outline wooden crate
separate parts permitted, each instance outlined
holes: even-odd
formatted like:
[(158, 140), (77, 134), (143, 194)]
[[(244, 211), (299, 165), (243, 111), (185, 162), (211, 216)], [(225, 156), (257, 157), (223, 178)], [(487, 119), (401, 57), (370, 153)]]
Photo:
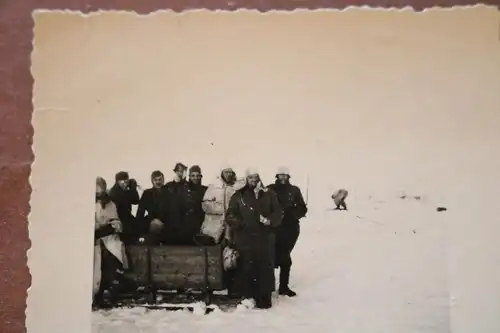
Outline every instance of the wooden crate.
[[(153, 285), (157, 288), (173, 289), (178, 288), (190, 288), (203, 290), (205, 287), (205, 253), (203, 247), (193, 246), (162, 246), (160, 247), (151, 247), (151, 276)], [(208, 281), (209, 289), (214, 290), (219, 290), (223, 289), (223, 278), (222, 249), (220, 245), (207, 247), (208, 259)]]
[(149, 271), (148, 273), (149, 265), (149, 260), (148, 253), (149, 249), (147, 246), (139, 245), (130, 245), (126, 247), (127, 258), (128, 256), (129, 268), (125, 272), (125, 276), (136, 283), (140, 285), (149, 285)]

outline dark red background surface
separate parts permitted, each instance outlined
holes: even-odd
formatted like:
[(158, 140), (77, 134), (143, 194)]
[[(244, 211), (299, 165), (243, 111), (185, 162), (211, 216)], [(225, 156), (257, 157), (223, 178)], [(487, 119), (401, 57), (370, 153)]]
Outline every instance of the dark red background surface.
[[(31, 246), (28, 238), (27, 217), (29, 210), (29, 200), (31, 189), (29, 183), (30, 166), (34, 158), (31, 147), (33, 132), (31, 125), (32, 107), (32, 90), (33, 80), (30, 73), (30, 54), (32, 49), (33, 27), (31, 15), (32, 10), (40, 8), (49, 9), (67, 9), (88, 12), (100, 9), (110, 9), (133, 10), (140, 13), (146, 13), (160, 9), (170, 8), (176, 11), (198, 8), (235, 10), (241, 8), (249, 8), (264, 11), (275, 9), (292, 10), (298, 8), (334, 8), (341, 9), (351, 5), (367, 5), (379, 7), (400, 7), (411, 6), (417, 10), (437, 6), (448, 7), (456, 5), (472, 5), (477, 4), (470, 0), (348, 0), (329, 1), (325, 0), (302, 0), (298, 1), (282, 0), (232, 0), (230, 5), (224, 0), (172, 0), (168, 1), (152, 0), (90, 0), (84, 1), (70, 0), (0, 0), (0, 234), (0, 333), (18, 333), (25, 332), (26, 291), (31, 281), (27, 264), (26, 250)], [(500, 0), (488, 0), (485, 4), (499, 6)]]

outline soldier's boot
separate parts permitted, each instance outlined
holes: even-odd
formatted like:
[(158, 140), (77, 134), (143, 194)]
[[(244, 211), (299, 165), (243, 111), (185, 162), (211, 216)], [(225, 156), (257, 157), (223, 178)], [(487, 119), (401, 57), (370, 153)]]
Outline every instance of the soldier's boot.
[(255, 298), (255, 307), (258, 309), (270, 309), (272, 306), (272, 295), (270, 294), (266, 295), (259, 295), (259, 296)]
[(280, 270), (280, 277), (278, 293), (281, 295), (284, 295), (289, 297), (293, 297), (297, 296), (296, 292), (295, 292), (289, 288), (290, 268), (291, 267), (281, 267)]

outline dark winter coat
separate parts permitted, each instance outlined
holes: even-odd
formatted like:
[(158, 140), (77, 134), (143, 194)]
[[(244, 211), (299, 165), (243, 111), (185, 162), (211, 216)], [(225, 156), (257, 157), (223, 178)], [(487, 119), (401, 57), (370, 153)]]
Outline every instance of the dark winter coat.
[(204, 218), (204, 213), (201, 206), (202, 200), (207, 187), (202, 185), (195, 185), (184, 180), (168, 182), (163, 188), (166, 207), (161, 210), (166, 211), (166, 219), (165, 232), (172, 235), (176, 235), (181, 238), (190, 238), (199, 232), (202, 223)]
[(118, 215), (119, 218), (123, 225), (124, 230), (124, 234), (130, 235), (134, 235), (137, 231), (137, 225), (135, 222), (135, 218), (132, 213), (132, 205), (137, 205), (139, 202), (139, 196), (136, 185), (135, 181), (131, 181), (131, 185), (129, 190), (123, 190), (117, 183), (110, 189), (109, 194), (111, 200), (115, 203)]
[(284, 213), (283, 222), (283, 227), (290, 225), (299, 223), (300, 219), (306, 216), (308, 210), (300, 190), (298, 187), (288, 183), (282, 184), (277, 181), (267, 187), (276, 193), (279, 202), (282, 209)]
[(163, 217), (161, 217), (161, 203), (163, 199), (163, 193), (161, 189), (154, 188), (150, 188), (145, 190), (142, 195), (140, 199), (136, 215), (136, 221), (142, 225), (141, 231), (144, 233), (148, 231), (149, 222), (150, 222), (154, 219), (158, 219), (163, 222)]
[[(231, 227), (234, 245), (239, 254), (235, 284), (235, 288), (243, 297), (256, 297), (268, 295), (274, 290), (274, 247), (275, 237), (273, 229), (282, 223), (282, 211), (276, 196), (273, 192), (266, 189), (259, 190), (257, 198), (253, 189), (246, 186), (239, 190), (231, 197), (228, 209), (226, 213), (226, 222)], [(260, 215), (269, 219), (271, 226), (266, 226), (260, 222)]]
[(205, 217), (205, 213), (202, 208), (202, 203), (204, 195), (207, 190), (207, 186), (199, 184), (194, 184), (188, 181), (188, 191), (186, 199), (186, 211), (183, 218), (184, 219), (183, 223), (185, 224), (187, 229), (190, 234), (196, 234), (200, 232), (201, 226), (203, 222)]

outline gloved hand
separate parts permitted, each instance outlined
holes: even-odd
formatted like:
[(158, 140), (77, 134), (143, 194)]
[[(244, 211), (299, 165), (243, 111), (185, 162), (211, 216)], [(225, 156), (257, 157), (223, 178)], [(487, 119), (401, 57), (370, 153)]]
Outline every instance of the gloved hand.
[(264, 217), (261, 214), (260, 217), (260, 222), (265, 225), (268, 226), (270, 225), (270, 221), (269, 219)]

